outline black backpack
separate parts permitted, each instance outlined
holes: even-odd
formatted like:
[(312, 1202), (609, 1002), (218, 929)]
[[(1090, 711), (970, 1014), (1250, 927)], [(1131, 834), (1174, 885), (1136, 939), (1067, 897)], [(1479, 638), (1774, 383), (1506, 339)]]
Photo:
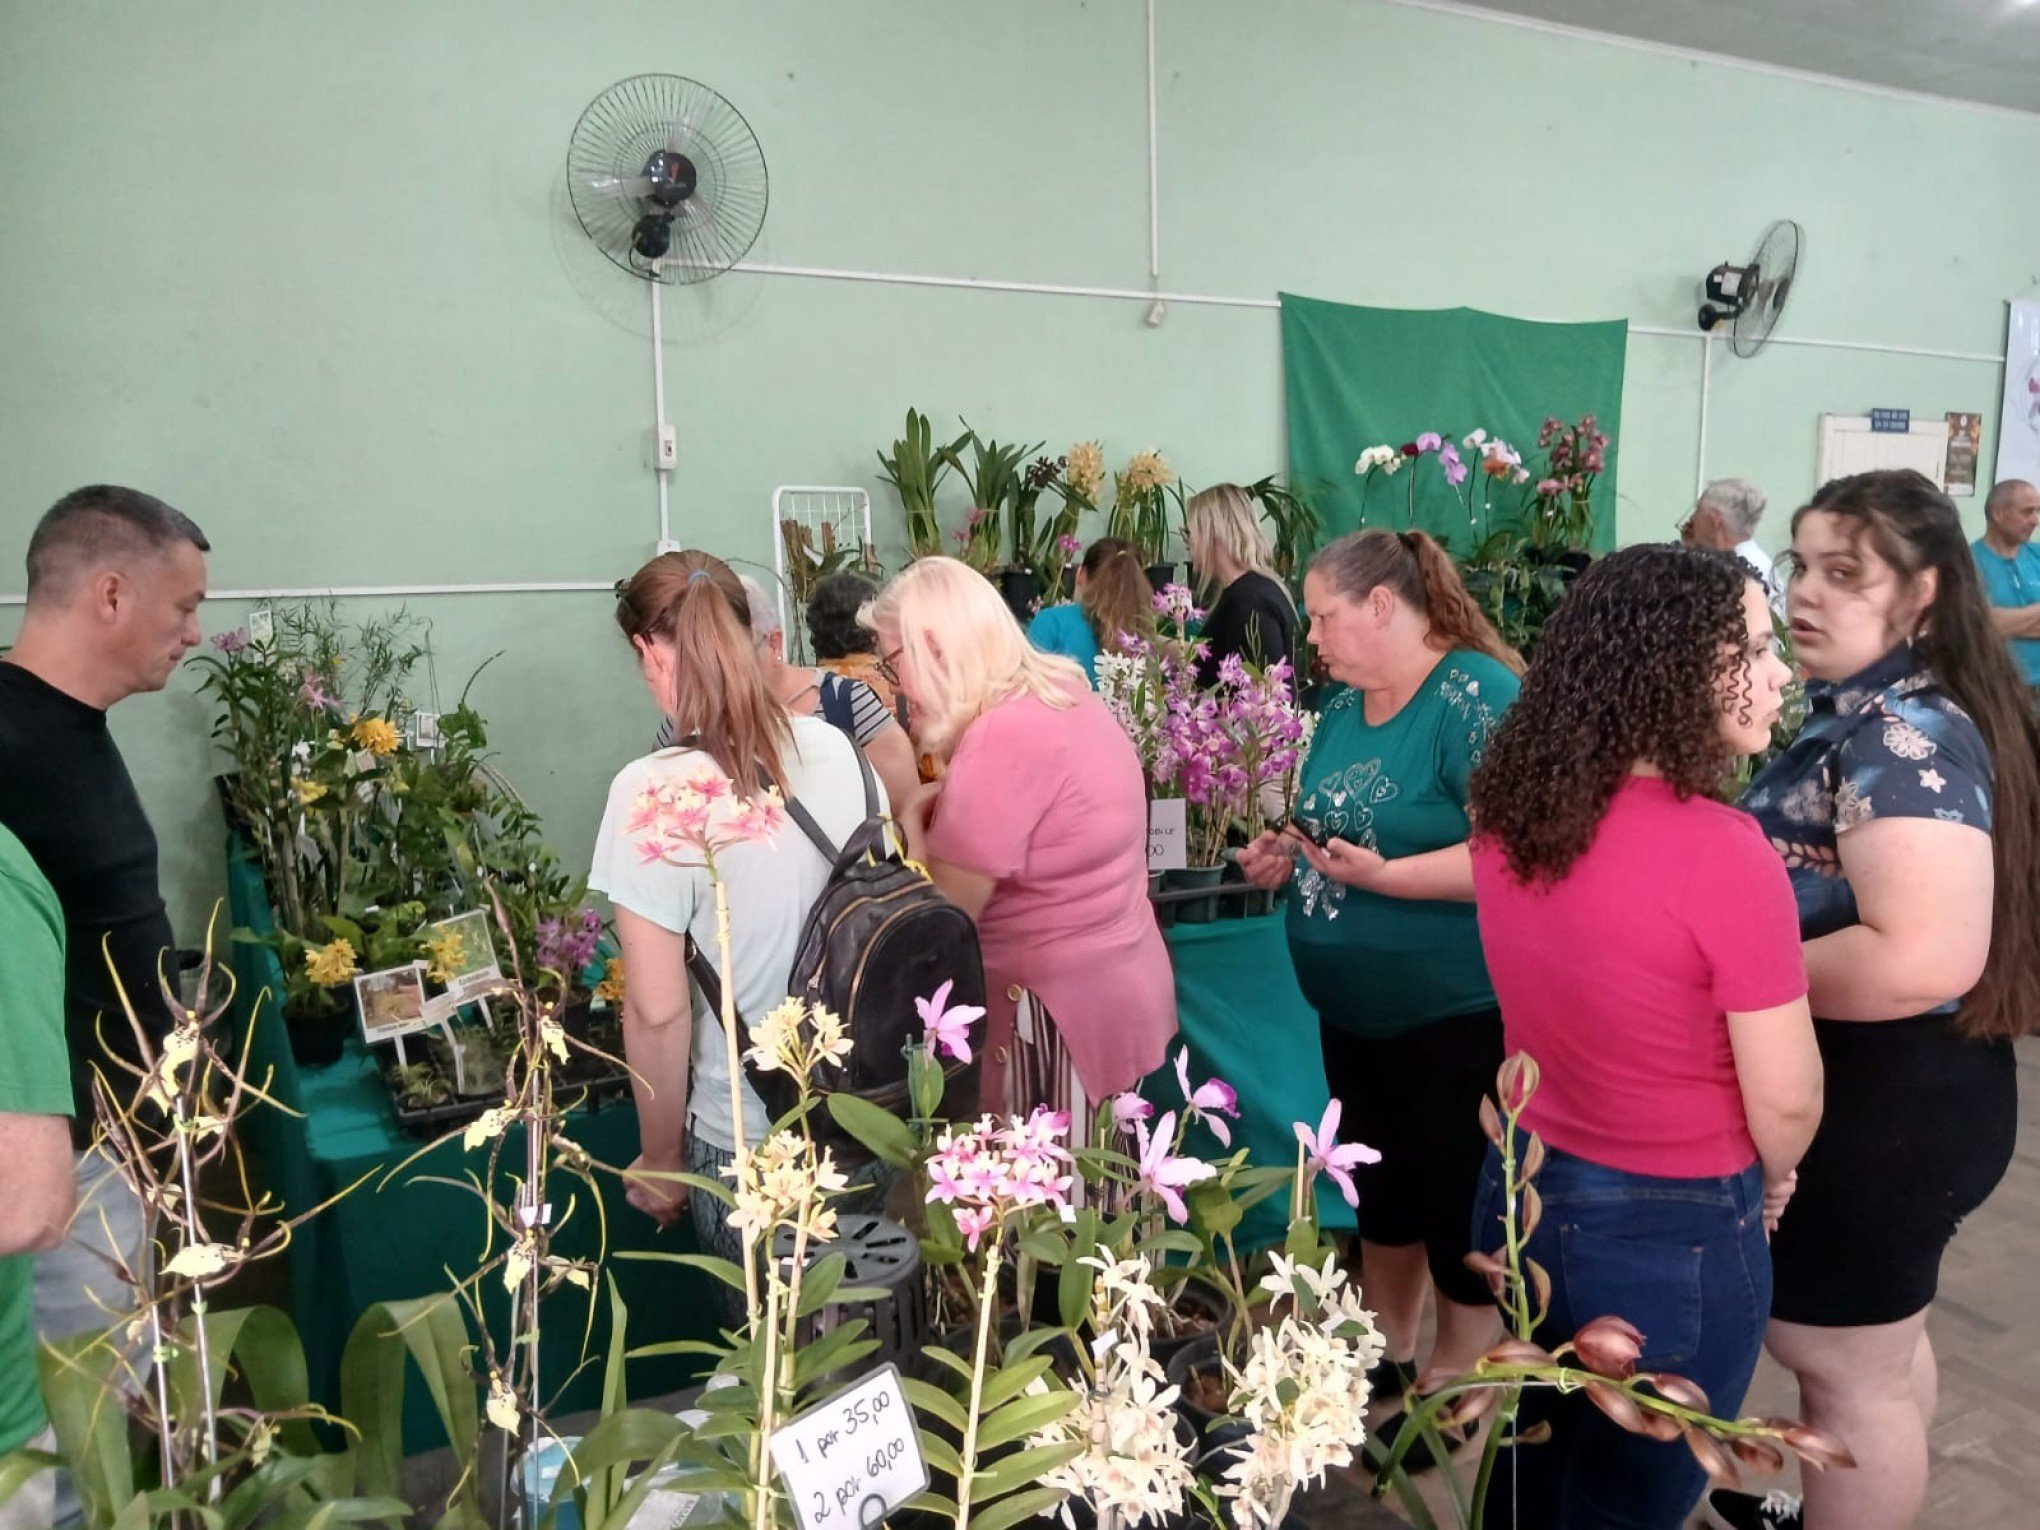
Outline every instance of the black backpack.
[[(906, 1048), (922, 1044), (924, 1026), (915, 1003), (949, 982), (948, 1006), (985, 1004), (985, 982), (975, 923), (943, 895), (927, 875), (899, 857), (878, 806), (875, 778), (862, 752), (853, 748), (863, 778), (866, 818), (840, 849), (797, 799), (788, 799), (786, 812), (831, 867), (827, 882), (807, 914), (789, 975), (789, 995), (827, 1008), (842, 1019), (853, 1046), (846, 1061), (815, 1080), (822, 1094), (848, 1090), (905, 1118), (912, 1113), (908, 1098)], [(798, 1090), (784, 1071), (755, 1069), (746, 1062), (747, 1079), (774, 1120), (794, 1107)], [(824, 1106), (810, 1113), (809, 1125), (818, 1142), (833, 1147), (839, 1165), (868, 1161), (870, 1152), (844, 1134)], [(978, 1045), (969, 1065), (946, 1061), (945, 1103), (968, 1109), (976, 1093)], [(689, 938), (688, 968), (719, 1018), (722, 986), (716, 968)], [(738, 1014), (739, 1043), (748, 1052), (751, 1036), (744, 1016)]]

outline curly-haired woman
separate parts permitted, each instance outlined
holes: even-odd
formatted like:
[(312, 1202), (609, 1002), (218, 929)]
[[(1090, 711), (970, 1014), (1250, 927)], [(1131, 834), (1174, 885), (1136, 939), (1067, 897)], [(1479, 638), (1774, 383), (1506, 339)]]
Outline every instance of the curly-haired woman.
[[(1717, 1413), (1735, 1414), (1755, 1368), (1769, 1307), (1771, 1272), (1765, 1238), (1820, 1115), (1820, 1079), (1790, 886), (1757, 824), (1721, 799), (1734, 759), (1765, 748), (1789, 672), (1776, 655), (1764, 588), (1730, 554), (1641, 545), (1614, 553), (1584, 572), (1552, 618), (1519, 695), (1472, 778), (1473, 876), (1481, 934), (1510, 1052), (1530, 1055), (1543, 1078), (1522, 1119), (1548, 1149), (1537, 1183), (1543, 1208), (1527, 1250), (1551, 1277), (1551, 1301), (1536, 1338), (1551, 1347), (1604, 1314), (1625, 1318), (1644, 1333), (1643, 1368), (1683, 1374), (1702, 1386)], [(1524, 1423), (1552, 1422), (1552, 1440), (1515, 1451), (1520, 1526), (1681, 1526), (1705, 1478), (1685, 1444), (1624, 1433), (1584, 1399), (1535, 1391), (1525, 1399)], [(1474, 1216), (1475, 1247), (1499, 1248), (1505, 1195), (1499, 1154), (1490, 1149)]]
[[(1809, 719), (1798, 740), (1753, 783), (1744, 801), (1784, 858), (1797, 900), (1816, 1033), (1827, 1074), (1827, 1110), (1772, 1248), (1777, 1282), (1767, 1348), (1799, 1378), (1803, 1416), (1850, 1446), (1855, 1471), (1807, 1475), (1803, 1517), (1815, 1530), (1875, 1530), (1912, 1524), (1924, 1499), (1937, 1374), (1925, 1327), (1943, 1253), (1960, 1219), (1983, 1203), (2009, 1165), (2018, 1118), (2012, 1042), (2040, 1019), (2040, 889), (2033, 867), (2040, 850), (2040, 725), (1990, 612), (1953, 503), (1919, 473), (1884, 471), (1831, 481), (1794, 518), (1787, 601), (1797, 659), (1809, 678)], [(1798, 1525), (1800, 1511), (1717, 1492), (1714, 1510), (1735, 1526)]]
[(1424, 533), (1374, 529), (1341, 536), (1316, 555), (1303, 582), (1311, 637), (1333, 679), (1349, 687), (1325, 706), (1306, 762), (1292, 826), (1242, 849), (1240, 868), (1262, 887), (1294, 882), (1288, 917), (1289, 948), (1299, 984), (1319, 1015), (1326, 1076), (1351, 1132), (1383, 1155), (1358, 1175), (1362, 1272), (1388, 1342), (1381, 1390), (1397, 1390), (1411, 1380), (1424, 1307), (1436, 1296), (1436, 1328), (1428, 1370), (1445, 1377), (1468, 1369), (1494, 1337), (1494, 1311), (1483, 1281), (1466, 1267), (1468, 1215), (1485, 1151), (1477, 1114), (1502, 1058), (1501, 1022), (1482, 957), (1473, 905), (1466, 805), (1469, 775), (1517, 690), (1519, 662), (1470, 598), (1445, 549)]

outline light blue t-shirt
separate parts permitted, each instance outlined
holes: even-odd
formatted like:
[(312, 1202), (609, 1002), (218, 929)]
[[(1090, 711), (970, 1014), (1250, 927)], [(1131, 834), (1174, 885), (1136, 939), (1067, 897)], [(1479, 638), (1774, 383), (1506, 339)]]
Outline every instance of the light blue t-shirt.
[(1028, 628), (1027, 637), (1037, 649), (1071, 659), (1080, 664), (1094, 689), (1096, 685), (1095, 661), (1099, 651), (1095, 635), (1081, 605), (1071, 602), (1044, 608), (1035, 615)]
[[(2022, 545), (2014, 556), (2006, 558), (1993, 550), (1980, 538), (1971, 546), (1990, 605), (1997, 608), (2018, 609), (2040, 602), (2040, 551), (2030, 541)], [(2040, 638), (2015, 638), (2007, 640), (2029, 686), (2040, 686)]]

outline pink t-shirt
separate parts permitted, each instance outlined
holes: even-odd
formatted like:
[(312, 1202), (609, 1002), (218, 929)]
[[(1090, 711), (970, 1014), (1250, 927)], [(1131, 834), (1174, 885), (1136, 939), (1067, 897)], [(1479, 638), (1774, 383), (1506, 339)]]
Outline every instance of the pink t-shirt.
[(1510, 873), (1498, 845), (1475, 838), (1472, 861), (1480, 932), (1511, 1052), (1528, 1052), (1540, 1066), (1541, 1084), (1523, 1118), (1550, 1146), (1619, 1170), (1680, 1179), (1741, 1173), (1758, 1156), (1747, 1126), (1725, 1014), (1787, 1005), (1808, 992), (1796, 907), (1784, 865), (1752, 818), (1724, 804), (1698, 798), (1682, 801), (1664, 780), (1632, 777), (1618, 790), (1589, 848), (1557, 883), (1526, 886)]
[(1034, 991), (1053, 1017), (1086, 1094), (1093, 1103), (1128, 1087), (1161, 1064), (1178, 1025), (1171, 963), (1146, 896), (1146, 792), (1135, 749), (1110, 713), (1088, 688), (1075, 688), (1071, 707), (1056, 708), (1025, 694), (995, 704), (968, 727), (948, 764), (926, 846), (930, 857), (997, 878), (978, 923), (991, 1009), (983, 1091), (988, 1104), (1000, 1099), (1014, 1009), (1007, 990), (1017, 985)]

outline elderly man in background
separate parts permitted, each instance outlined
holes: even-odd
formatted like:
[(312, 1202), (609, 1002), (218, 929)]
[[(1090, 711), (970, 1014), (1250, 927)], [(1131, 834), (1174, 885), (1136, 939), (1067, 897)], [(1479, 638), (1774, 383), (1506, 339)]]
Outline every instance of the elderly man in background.
[(1755, 483), (1738, 477), (1711, 481), (1700, 495), (1690, 516), (1681, 528), (1681, 540), (1689, 545), (1731, 552), (1753, 569), (1776, 605), (1783, 592), (1772, 559), (1753, 537), (1766, 507), (1766, 496)]
[(2028, 686), (2040, 691), (2040, 552), (2032, 544), (2036, 523), (2040, 523), (2040, 490), (2025, 480), (2009, 479), (1996, 484), (1985, 501), (1986, 531), (1971, 547), (1990, 604), (1994, 626), (2005, 636)]

